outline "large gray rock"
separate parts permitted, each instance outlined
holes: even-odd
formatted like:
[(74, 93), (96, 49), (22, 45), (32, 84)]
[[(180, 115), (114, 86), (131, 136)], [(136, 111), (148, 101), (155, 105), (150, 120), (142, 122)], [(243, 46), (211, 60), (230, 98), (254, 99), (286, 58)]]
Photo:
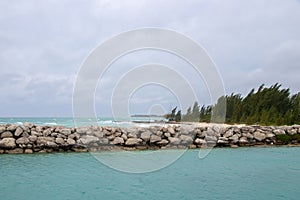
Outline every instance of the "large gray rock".
[(86, 135), (82, 137), (78, 140), (78, 142), (83, 144), (86, 145), (91, 144), (89, 143), (94, 143), (99, 141), (99, 138), (98, 138), (94, 136)]
[(13, 134), (9, 131), (6, 131), (1, 134), (1, 138), (13, 138)]
[(174, 137), (170, 137), (167, 139), (171, 142), (169, 143), (172, 144), (176, 145), (180, 144), (181, 140), (178, 138)]
[(9, 126), (6, 128), (8, 131), (14, 132), (16, 130), (17, 126), (18, 125), (13, 124)]
[(55, 141), (56, 144), (63, 145), (65, 144), (65, 140), (62, 138), (56, 138)]
[(194, 143), (197, 144), (203, 144), (207, 142), (203, 139), (197, 138)]
[(175, 131), (173, 127), (168, 127), (167, 130), (167, 132), (171, 134), (172, 135), (176, 134), (175, 133)]
[(215, 136), (213, 136), (207, 135), (205, 138), (206, 141), (215, 141), (213, 142), (217, 141), (217, 137)]
[(239, 139), (239, 143), (241, 144), (245, 144), (249, 143), (249, 140), (248, 142), (247, 137), (243, 137)]
[(236, 134), (234, 135), (230, 137), (229, 136), (229, 141), (230, 139), (233, 143), (237, 143), (239, 140), (239, 136), (240, 135)]
[(149, 141), (152, 134), (152, 132), (150, 131), (146, 131), (142, 133), (140, 138), (144, 140), (146, 142), (148, 142)]
[(255, 131), (254, 134), (254, 139), (256, 139), (258, 141), (262, 141), (266, 139), (266, 135), (263, 133), (259, 131)]
[(283, 129), (277, 128), (279, 129), (276, 129), (272, 132), (276, 135), (279, 135), (286, 134), (286, 133)]
[(136, 145), (140, 143), (141, 141), (142, 143), (142, 139), (136, 138), (128, 138), (126, 142), (125, 141), (125, 145), (130, 146)]
[(60, 146), (54, 142), (49, 141), (48, 140), (44, 146), (46, 147), (53, 148), (57, 148)]
[(218, 141), (217, 139), (217, 144), (228, 144), (229, 143), (228, 140), (223, 140), (219, 139)]
[(37, 136), (33, 135), (32, 135), (28, 137), (29, 141), (32, 142), (36, 142), (37, 140)]
[(13, 138), (5, 138), (1, 140), (0, 141), (0, 148), (8, 149), (12, 149), (16, 148), (16, 146), (15, 139)]
[(47, 142), (53, 142), (56, 140), (52, 137), (38, 137), (36, 143), (37, 141), (37, 145), (39, 145), (43, 146), (47, 145)]
[(0, 126), (0, 134), (4, 132), (5, 130), (6, 132), (6, 127), (2, 126)]
[(61, 128), (60, 133), (66, 136), (70, 135), (71, 133), (71, 129), (64, 128), (66, 129), (62, 129)]
[(15, 136), (18, 137), (23, 133), (23, 128), (19, 127), (18, 126), (14, 133)]
[(155, 144), (164, 146), (168, 144), (170, 142), (168, 140), (164, 139), (163, 139)]
[(293, 135), (297, 134), (298, 130), (297, 132), (297, 129), (291, 128), (287, 130), (287, 131), (289, 135)]
[(124, 139), (120, 137), (118, 137), (114, 138), (114, 140), (110, 143), (115, 145), (120, 144), (124, 144)]
[(40, 134), (37, 135), (42, 135), (46, 137), (51, 135), (53, 133), (51, 129), (49, 128), (45, 130), (38, 132), (38, 131), (36, 132)]
[(17, 145), (18, 144), (22, 144), (20, 145), (25, 144), (29, 144), (30, 142), (28, 138), (26, 137), (22, 137), (16, 140)]
[(68, 138), (67, 140), (67, 144), (70, 145), (75, 145), (76, 143), (74, 139)]
[(231, 129), (227, 131), (226, 131), (224, 135), (222, 136), (228, 138), (232, 136), (233, 136), (233, 130)]
[(193, 143), (193, 138), (191, 136), (187, 135), (180, 135), (179, 139), (183, 141), (181, 142), (185, 144), (189, 144)]
[(86, 127), (80, 127), (82, 128), (77, 128), (76, 131), (78, 133), (81, 135), (86, 134), (88, 130), (88, 128)]
[(275, 134), (271, 133), (267, 133), (266, 136), (267, 138), (271, 138), (275, 137)]
[(155, 135), (151, 135), (150, 139), (150, 143), (153, 143), (161, 141), (162, 138), (159, 136)]

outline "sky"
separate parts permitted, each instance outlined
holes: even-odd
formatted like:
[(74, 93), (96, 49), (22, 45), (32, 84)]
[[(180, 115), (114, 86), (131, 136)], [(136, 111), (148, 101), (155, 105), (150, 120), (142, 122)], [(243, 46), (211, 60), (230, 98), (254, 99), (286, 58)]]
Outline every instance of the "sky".
[[(0, 117), (57, 117), (72, 116), (73, 111), (72, 107), (74, 84), (78, 74), (84, 62), (95, 48), (107, 40), (121, 33), (135, 29), (153, 27), (176, 31), (194, 40), (204, 48), (215, 64), (222, 79), (226, 94), (239, 93), (246, 95), (252, 88), (256, 88), (264, 83), (269, 86), (278, 82), (285, 88), (290, 88), (292, 93), (300, 92), (300, 0), (229, 0), (225, 1), (221, 0), (150, 0), (51, 0), (47, 1), (31, 0), (0, 0), (0, 94)], [(210, 95), (204, 78), (196, 77), (191, 70), (186, 69), (190, 67), (177, 57), (164, 52), (149, 50), (143, 50), (123, 57), (113, 63), (103, 78), (99, 81), (95, 94), (95, 111), (99, 117), (111, 116), (111, 98), (112, 91), (121, 79), (122, 75), (134, 67), (147, 63), (160, 63), (173, 67), (190, 81), (190, 86), (196, 90), (196, 94), (199, 104), (211, 104)], [(185, 100), (179, 102), (180, 95), (158, 85), (147, 85), (133, 91), (128, 101), (128, 113), (133, 114), (159, 114), (169, 111), (172, 107), (184, 104), (180, 107), (184, 112), (191, 101)], [(165, 77), (171, 81), (176, 82), (175, 76)]]

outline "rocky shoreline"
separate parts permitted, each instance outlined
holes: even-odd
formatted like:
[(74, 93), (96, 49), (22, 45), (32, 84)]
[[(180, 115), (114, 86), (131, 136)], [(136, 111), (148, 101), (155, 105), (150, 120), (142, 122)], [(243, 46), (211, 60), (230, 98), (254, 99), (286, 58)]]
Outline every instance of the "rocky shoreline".
[(300, 145), (300, 125), (288, 126), (259, 126), (212, 124), (202, 124), (198, 123), (188, 124), (164, 125), (159, 126), (122, 128), (120, 127), (103, 127), (95, 126), (75, 128), (69, 128), (61, 126), (40, 126), (29, 123), (24, 123), (23, 126), (12, 124), (0, 125), (0, 154), (7, 153), (29, 153), (74, 152), (96, 151), (111, 150), (136, 150), (157, 149), (180, 148), (201, 148), (224, 147), (239, 147), (264, 145), (268, 146), (285, 145)]

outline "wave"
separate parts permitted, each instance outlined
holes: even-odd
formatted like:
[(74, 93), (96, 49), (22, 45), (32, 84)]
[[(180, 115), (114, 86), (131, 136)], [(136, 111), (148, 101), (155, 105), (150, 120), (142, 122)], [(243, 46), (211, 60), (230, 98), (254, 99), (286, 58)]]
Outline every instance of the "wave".
[(58, 125), (57, 123), (53, 122), (46, 122), (42, 124), (47, 125), (53, 126)]

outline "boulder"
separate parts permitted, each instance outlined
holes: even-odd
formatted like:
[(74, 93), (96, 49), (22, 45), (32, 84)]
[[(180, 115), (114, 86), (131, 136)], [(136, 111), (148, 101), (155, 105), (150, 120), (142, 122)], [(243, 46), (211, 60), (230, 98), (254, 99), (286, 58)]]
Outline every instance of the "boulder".
[(263, 133), (259, 131), (255, 131), (254, 134), (254, 139), (260, 142), (264, 140), (266, 137), (267, 136)]
[(161, 141), (163, 139), (159, 136), (155, 135), (151, 135), (150, 139), (150, 143), (153, 143)]
[(67, 144), (70, 145), (75, 145), (76, 143), (74, 139), (68, 138), (67, 140)]
[(124, 139), (124, 141), (128, 139), (127, 135), (124, 133), (120, 136)]
[(271, 133), (267, 133), (266, 136), (267, 138), (271, 138), (275, 137), (275, 134)]
[(168, 139), (170, 143), (176, 145), (180, 144), (181, 140), (179, 138), (173, 137), (169, 137)]
[(246, 136), (248, 139), (253, 139), (254, 138), (253, 134), (249, 133), (247, 133)]
[(23, 133), (23, 128), (19, 127), (18, 126), (14, 133), (15, 136), (18, 137)]
[(146, 142), (148, 142), (149, 141), (152, 134), (152, 132), (150, 131), (146, 131), (142, 133), (140, 138), (144, 140)]
[(31, 149), (25, 149), (24, 153), (27, 154), (32, 154), (33, 152), (33, 150)]
[(171, 134), (172, 135), (176, 134), (175, 133), (175, 131), (173, 127), (168, 127), (167, 130), (167, 132)]
[(24, 127), (32, 129), (30, 128), (33, 128), (34, 124), (33, 123), (25, 122), (23, 124)]
[(0, 148), (8, 149), (12, 149), (16, 148), (16, 146), (15, 139), (13, 138), (5, 138), (1, 140), (0, 141)]
[(126, 136), (129, 138), (137, 138), (137, 134), (135, 133), (130, 133)]
[(203, 139), (198, 138), (193, 142), (196, 144), (203, 144), (207, 142)]
[(239, 140), (239, 136), (240, 135), (236, 134), (234, 135), (230, 137), (229, 136), (229, 141), (230, 139), (233, 143), (237, 143)]
[(287, 133), (282, 129), (276, 129), (272, 132), (276, 135), (280, 135), (285, 134)]
[(21, 148), (18, 148), (14, 149), (6, 150), (6, 153), (11, 154), (22, 154), (23, 153), (23, 149)]
[(1, 138), (13, 138), (13, 134), (9, 131), (6, 131), (1, 134)]
[(226, 131), (224, 135), (222, 136), (228, 138), (232, 136), (233, 136), (233, 130), (231, 129), (227, 131)]
[(126, 142), (125, 141), (125, 145), (130, 146), (136, 145), (140, 143), (141, 141), (142, 143), (142, 139), (134, 138), (128, 138)]
[(45, 145), (44, 146), (51, 148), (58, 148), (59, 147), (55, 142), (47, 141)]
[(16, 130), (17, 126), (18, 125), (13, 124), (11, 125), (10, 125), (6, 128), (8, 132), (9, 131), (14, 132)]
[[(37, 135), (43, 135), (43, 136), (47, 137), (47, 136), (50, 136), (53, 133), (52, 130), (49, 128), (45, 130), (39, 132), (37, 131), (38, 133), (41, 133)], [(41, 134), (42, 133), (42, 134)]]
[(65, 140), (62, 138), (56, 138), (55, 141), (56, 144), (60, 145), (64, 145), (65, 144)]
[(6, 132), (6, 127), (2, 126), (0, 126), (0, 134), (4, 132), (5, 130)]
[(94, 136), (86, 135), (82, 137), (77, 141), (82, 144), (87, 145), (91, 143), (94, 143), (99, 141), (99, 138), (98, 138)]
[(80, 127), (82, 128), (77, 128), (76, 131), (78, 133), (81, 135), (86, 134), (88, 130), (88, 128), (86, 127)]
[(155, 144), (164, 146), (168, 144), (170, 142), (168, 140), (164, 139), (163, 139)]
[(243, 137), (239, 139), (239, 143), (244, 144), (245, 144), (249, 143), (249, 140), (248, 142), (247, 137)]
[(71, 129), (64, 128), (66, 129), (62, 129), (61, 128), (60, 133), (66, 136), (70, 135), (71, 133)]
[(55, 139), (52, 137), (37, 137), (37, 142), (36, 140), (37, 144), (38, 145), (43, 146), (47, 145), (47, 142), (54, 142)]
[(32, 135), (28, 137), (29, 141), (32, 142), (36, 142), (37, 140), (37, 136), (33, 135)]
[(30, 143), (29, 139), (26, 137), (22, 137), (18, 139), (17, 138), (16, 143), (20, 145), (25, 144), (26, 144)]
[(217, 139), (217, 144), (228, 144), (229, 143), (228, 140), (223, 140), (219, 139), (218, 141)]
[(124, 144), (124, 139), (121, 137), (117, 137), (110, 143), (116, 145), (120, 144)]
[(296, 129), (290, 128), (292, 129), (288, 129), (287, 131), (289, 135), (293, 135), (297, 134), (298, 130), (297, 132), (297, 129)]
[(181, 142), (185, 144), (189, 144), (193, 143), (193, 138), (191, 136), (187, 135), (180, 135), (179, 139), (183, 141)]
[(205, 138), (206, 141), (212, 141), (216, 142), (217, 141), (217, 137), (215, 136), (213, 136), (207, 135)]

